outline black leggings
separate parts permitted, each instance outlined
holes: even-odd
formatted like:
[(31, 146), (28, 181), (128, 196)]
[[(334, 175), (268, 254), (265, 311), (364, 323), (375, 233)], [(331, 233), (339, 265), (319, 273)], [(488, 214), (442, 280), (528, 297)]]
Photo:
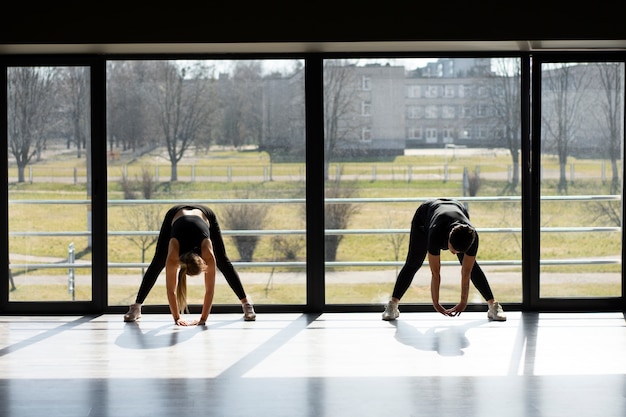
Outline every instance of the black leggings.
[(218, 222), (215, 214), (212, 210), (205, 206), (199, 205), (176, 205), (168, 210), (163, 221), (157, 243), (154, 256), (142, 280), (136, 299), (136, 303), (143, 303), (156, 282), (159, 275), (165, 267), (166, 263), (169, 243), (171, 232), (172, 220), (177, 212), (183, 208), (198, 209), (202, 211), (206, 216), (209, 222), (210, 228), (210, 236), (216, 261), (217, 268), (221, 271), (230, 287), (235, 293), (240, 301), (247, 297), (238, 274), (234, 268), (226, 253), (224, 244)]
[[(413, 218), (411, 227), (409, 245), (407, 257), (404, 265), (400, 271), (397, 278), (392, 295), (393, 298), (401, 299), (408, 289), (411, 284), (414, 277), (423, 264), (427, 253), (427, 236), (422, 218), (420, 216), (420, 211), (418, 210)], [(475, 263), (471, 272), (471, 281), (476, 288), (481, 294), (485, 300), (493, 299), (493, 294), (489, 284), (485, 275), (478, 263)], [(459, 253), (456, 255), (462, 264), (464, 253)]]

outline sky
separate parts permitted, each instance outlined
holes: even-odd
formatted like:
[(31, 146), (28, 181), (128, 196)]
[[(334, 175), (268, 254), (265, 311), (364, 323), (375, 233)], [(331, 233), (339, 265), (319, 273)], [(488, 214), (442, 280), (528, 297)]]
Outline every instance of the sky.
[[(422, 58), (418, 59), (410, 58), (404, 58), (400, 59), (365, 59), (359, 60), (359, 64), (372, 63), (379, 63), (383, 65), (388, 63), (391, 65), (402, 65), (408, 69), (412, 69), (425, 66), (429, 62), (435, 62), (439, 58), (426, 59)], [(266, 59), (261, 61), (263, 68), (263, 73), (267, 74), (278, 71), (279, 72), (291, 72), (295, 63), (294, 60)], [(215, 61), (216, 72), (229, 72), (232, 65), (232, 61), (221, 61)]]

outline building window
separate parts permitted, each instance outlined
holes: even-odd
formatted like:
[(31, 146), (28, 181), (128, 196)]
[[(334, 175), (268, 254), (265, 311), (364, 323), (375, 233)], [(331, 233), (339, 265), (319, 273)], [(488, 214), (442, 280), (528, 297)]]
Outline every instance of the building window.
[(408, 108), (407, 117), (410, 119), (416, 119), (423, 118), (424, 116), (424, 108), (421, 106), (411, 106), (409, 107)]
[(414, 85), (410, 85), (412, 86), (408, 86), (408, 97), (411, 98), (419, 98), (420, 96), (420, 90), (421, 92), (420, 86)]
[(445, 97), (452, 98), (450, 97), (455, 97), (455, 89), (456, 89), (454, 85), (446, 85), (444, 91), (444, 92)]
[(361, 107), (361, 111), (362, 116), (370, 116), (371, 114), (371, 102), (367, 101), (363, 101)]
[(430, 98), (436, 98), (440, 95), (438, 94), (439, 86), (435, 85), (429, 85), (431, 86), (426, 86), (425, 93), (425, 97)]
[(363, 76), (362, 79), (362, 90), (365, 91), (370, 91), (371, 89), (371, 78), (367, 76)]
[(429, 143), (437, 143), (437, 129), (435, 128), (427, 128), (425, 133), (426, 135), (426, 142)]
[(455, 108), (454, 106), (448, 106), (450, 105), (446, 106), (443, 106), (442, 109), (442, 118), (447, 119), (451, 119), (456, 117), (456, 113)]
[(437, 106), (431, 105), (432, 106), (427, 106), (425, 110), (425, 117), (429, 119), (439, 118), (438, 117), (438, 110)]
[(422, 128), (420, 127), (409, 127), (409, 130), (408, 135), (409, 139), (422, 139)]
[(364, 142), (371, 142), (371, 129), (368, 127), (363, 127), (361, 133), (361, 141)]

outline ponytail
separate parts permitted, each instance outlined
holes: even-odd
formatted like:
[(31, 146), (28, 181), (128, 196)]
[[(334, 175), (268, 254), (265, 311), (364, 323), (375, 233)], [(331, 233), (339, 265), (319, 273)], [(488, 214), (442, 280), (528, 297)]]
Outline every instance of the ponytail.
[(176, 296), (178, 308), (180, 314), (186, 313), (189, 314), (189, 310), (186, 297), (187, 293), (186, 279), (188, 274), (194, 276), (200, 274), (206, 265), (203, 259), (199, 255), (194, 252), (188, 252), (181, 255), (179, 258), (180, 265), (178, 275), (178, 283), (176, 291)]
[(176, 290), (176, 296), (178, 308), (180, 314), (189, 314), (189, 310), (186, 297), (187, 291), (186, 279), (187, 275), (187, 268), (185, 264), (181, 264), (178, 275), (178, 284)]

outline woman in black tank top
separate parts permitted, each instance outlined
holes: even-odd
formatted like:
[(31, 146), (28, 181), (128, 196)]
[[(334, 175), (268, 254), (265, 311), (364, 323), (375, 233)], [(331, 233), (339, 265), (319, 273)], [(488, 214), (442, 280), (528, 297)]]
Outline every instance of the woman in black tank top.
[[(242, 304), (245, 321), (253, 321), (257, 318), (253, 306), (245, 292), (239, 276), (227, 255), (218, 222), (214, 212), (205, 205), (175, 205), (169, 209), (164, 218), (156, 245), (155, 254), (143, 278), (135, 301), (124, 316), (124, 321), (130, 322), (138, 320), (141, 316), (141, 307), (161, 272), (166, 268), (166, 288), (171, 312), (177, 325), (205, 324), (212, 305), (216, 268), (220, 270)], [(186, 310), (186, 276), (199, 274), (204, 271), (205, 287), (205, 296), (200, 320), (186, 321), (180, 318), (180, 313)], [(179, 271), (177, 278), (175, 270)]]

